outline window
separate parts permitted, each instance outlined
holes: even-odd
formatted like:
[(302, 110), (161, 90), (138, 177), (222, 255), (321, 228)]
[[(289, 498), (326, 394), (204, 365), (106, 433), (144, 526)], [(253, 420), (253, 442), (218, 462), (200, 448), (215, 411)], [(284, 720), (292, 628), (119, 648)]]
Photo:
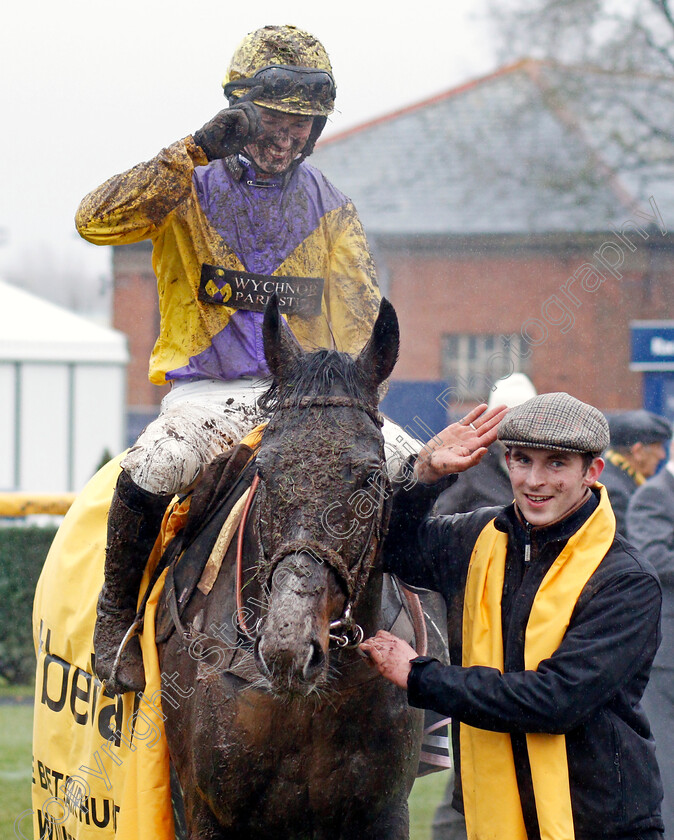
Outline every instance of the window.
[(442, 376), (450, 384), (457, 399), (479, 402), (486, 401), (495, 381), (514, 372), (528, 373), (530, 368), (531, 348), (519, 333), (508, 336), (491, 334), (448, 334), (442, 337)]

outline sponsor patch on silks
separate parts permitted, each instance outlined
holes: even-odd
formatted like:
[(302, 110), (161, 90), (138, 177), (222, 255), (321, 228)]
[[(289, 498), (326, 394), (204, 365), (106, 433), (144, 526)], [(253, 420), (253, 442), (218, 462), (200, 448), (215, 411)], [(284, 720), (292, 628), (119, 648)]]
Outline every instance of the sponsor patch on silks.
[(236, 309), (262, 312), (274, 291), (277, 295), (280, 311), (285, 314), (300, 314), (306, 316), (314, 316), (320, 314), (324, 282), (324, 278), (263, 275), (205, 264), (202, 265), (198, 298), (203, 302), (224, 305)]

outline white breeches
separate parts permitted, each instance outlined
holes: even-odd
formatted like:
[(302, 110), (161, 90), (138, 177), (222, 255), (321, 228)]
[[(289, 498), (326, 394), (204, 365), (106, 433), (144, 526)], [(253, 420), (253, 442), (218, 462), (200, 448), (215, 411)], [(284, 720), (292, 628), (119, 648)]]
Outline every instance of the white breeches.
[[(150, 492), (165, 495), (184, 492), (192, 486), (203, 468), (214, 458), (238, 442), (264, 419), (257, 409), (256, 402), (265, 386), (252, 378), (231, 381), (203, 380), (174, 386), (162, 401), (159, 416), (147, 426), (123, 460), (121, 465), (137, 485)], [(419, 451), (422, 443), (409, 435), (399, 426), (386, 418), (383, 429), (388, 474), (393, 480), (400, 475), (409, 456)]]

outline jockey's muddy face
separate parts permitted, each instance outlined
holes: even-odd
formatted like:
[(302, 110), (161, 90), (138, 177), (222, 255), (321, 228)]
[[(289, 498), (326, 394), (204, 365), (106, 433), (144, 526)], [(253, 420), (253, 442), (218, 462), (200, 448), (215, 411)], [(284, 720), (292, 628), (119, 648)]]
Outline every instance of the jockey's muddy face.
[(248, 144), (243, 151), (252, 159), (257, 171), (264, 175), (280, 175), (289, 168), (293, 161), (303, 150), (310, 136), (314, 118), (309, 116), (290, 114), (259, 107), (261, 130), (255, 141)]

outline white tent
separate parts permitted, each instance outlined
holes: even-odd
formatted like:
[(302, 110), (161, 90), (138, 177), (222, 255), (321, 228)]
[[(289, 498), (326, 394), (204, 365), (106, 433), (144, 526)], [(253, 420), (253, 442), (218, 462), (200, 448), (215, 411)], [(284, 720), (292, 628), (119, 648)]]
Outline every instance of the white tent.
[(0, 280), (0, 491), (51, 492), (79, 491), (96, 470), (106, 452), (115, 455), (123, 448), (125, 440), (125, 390), (128, 355), (125, 336), (120, 332), (99, 326), (82, 317)]

